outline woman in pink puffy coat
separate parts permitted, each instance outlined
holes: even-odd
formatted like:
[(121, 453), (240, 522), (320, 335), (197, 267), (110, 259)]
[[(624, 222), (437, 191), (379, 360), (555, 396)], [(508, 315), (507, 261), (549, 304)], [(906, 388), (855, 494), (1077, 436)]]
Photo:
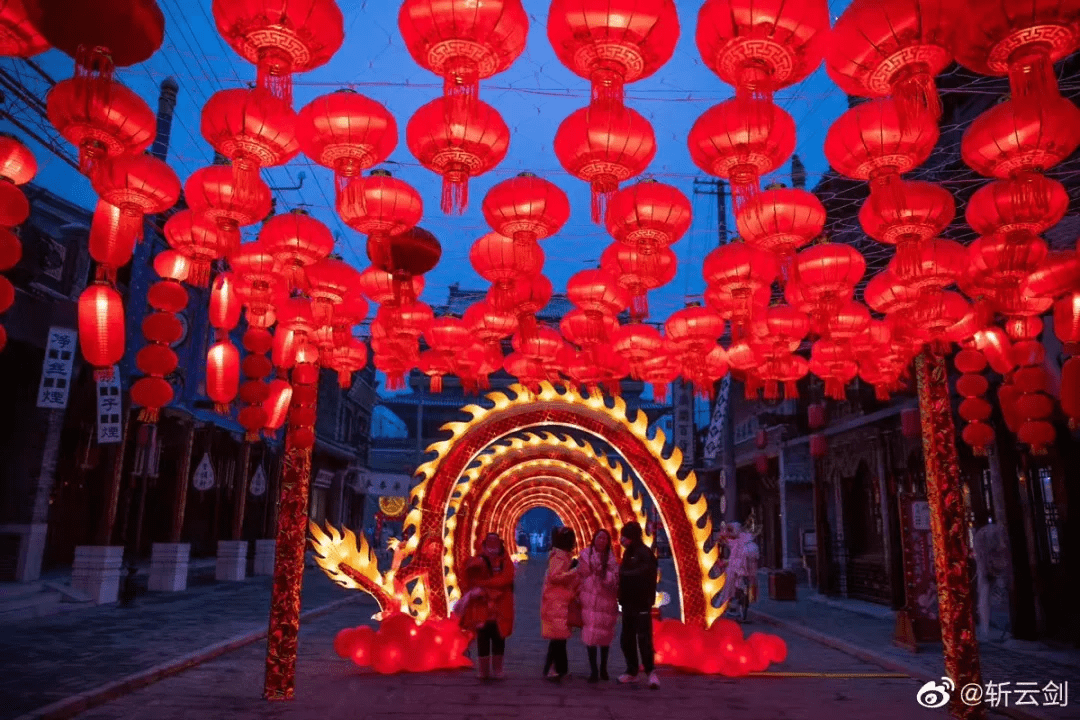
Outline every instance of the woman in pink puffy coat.
[[(617, 597), (619, 570), (618, 562), (612, 552), (610, 534), (602, 529), (596, 532), (590, 546), (583, 551), (579, 559), (578, 572), (581, 579), (580, 590), (583, 623), (582, 638), (587, 648), (591, 671), (588, 682), (595, 683), (601, 680), (608, 680), (607, 663), (609, 655), (609, 647), (613, 640), (618, 611)], [(597, 663), (598, 647), (600, 656), (599, 669)]]

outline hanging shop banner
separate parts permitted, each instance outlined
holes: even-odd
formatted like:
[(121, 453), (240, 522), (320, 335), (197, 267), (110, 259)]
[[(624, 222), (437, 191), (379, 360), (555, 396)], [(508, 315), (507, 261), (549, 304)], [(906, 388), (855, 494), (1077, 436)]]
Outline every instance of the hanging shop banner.
[(673, 444), (681, 450), (683, 455), (683, 467), (693, 467), (695, 459), (694, 389), (692, 384), (679, 380), (672, 383), (673, 411)]
[(52, 326), (49, 330), (45, 356), (39, 388), (37, 406), (41, 408), (62, 409), (67, 406), (70, 388), (70, 380), (75, 356), (77, 333), (74, 329)]
[(249, 491), (252, 496), (259, 497), (265, 494), (267, 486), (267, 479), (264, 471), (261, 465), (257, 467), (249, 486)]
[(122, 433), (122, 417), (121, 386), (118, 366), (114, 366), (111, 378), (97, 381), (97, 408), (98, 412), (97, 433), (97, 440), (98, 444), (120, 443)]
[(907, 596), (906, 608), (913, 616), (913, 620), (936, 623), (938, 619), (938, 605), (929, 509), (928, 501), (923, 497), (905, 494), (901, 494), (900, 503), (904, 566)]
[(195, 489), (201, 491), (205, 491), (214, 487), (215, 483), (215, 473), (208, 453), (206, 452), (196, 468), (192, 481)]

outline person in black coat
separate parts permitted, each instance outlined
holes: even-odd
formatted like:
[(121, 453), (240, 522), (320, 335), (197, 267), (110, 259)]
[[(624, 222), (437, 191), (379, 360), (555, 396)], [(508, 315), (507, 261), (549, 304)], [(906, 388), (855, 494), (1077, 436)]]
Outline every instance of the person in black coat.
[(648, 676), (650, 688), (659, 688), (659, 682), (654, 667), (654, 653), (652, 637), (652, 608), (655, 603), (657, 576), (657, 559), (654, 553), (643, 541), (641, 525), (633, 521), (626, 524), (621, 530), (621, 543), (624, 549), (619, 575), (618, 599), (622, 610), (621, 648), (627, 663), (627, 672), (617, 679), (622, 684), (638, 682), (639, 667), (643, 667)]

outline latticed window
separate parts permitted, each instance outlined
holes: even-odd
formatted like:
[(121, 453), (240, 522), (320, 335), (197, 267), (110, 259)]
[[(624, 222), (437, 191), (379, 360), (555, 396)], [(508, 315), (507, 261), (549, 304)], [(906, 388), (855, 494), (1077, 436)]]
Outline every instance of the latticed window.
[(1059, 516), (1054, 497), (1051, 472), (1050, 468), (1042, 467), (1038, 469), (1036, 491), (1042, 497), (1036, 499), (1042, 515), (1042, 524), (1044, 531), (1044, 556), (1051, 564), (1060, 564)]

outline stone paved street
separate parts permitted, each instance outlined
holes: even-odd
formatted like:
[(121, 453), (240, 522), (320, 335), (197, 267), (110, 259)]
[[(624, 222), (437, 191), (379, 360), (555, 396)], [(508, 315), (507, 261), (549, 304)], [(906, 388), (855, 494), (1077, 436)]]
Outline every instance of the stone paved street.
[[(133, 608), (105, 606), (82, 609), (65, 614), (0, 626), (0, 698), (0, 720), (8, 720), (56, 701), (86, 691), (225, 640), (266, 627), (269, 605), (270, 577), (255, 577), (239, 583), (219, 583), (194, 587), (183, 593), (154, 593), (141, 595)], [(332, 583), (321, 571), (311, 570), (306, 574), (302, 603), (305, 611), (353, 594)], [(362, 605), (370, 616), (374, 603), (369, 600)]]
[[(769, 677), (730, 679), (682, 675), (662, 669), (663, 688), (653, 692), (644, 687), (590, 686), (582, 680), (587, 667), (581, 642), (572, 639), (571, 671), (576, 677), (560, 686), (540, 679), (545, 643), (539, 637), (538, 603), (544, 560), (538, 557), (518, 569), (518, 627), (508, 646), (507, 681), (483, 686), (467, 671), (383, 677), (356, 669), (333, 655), (332, 639), (340, 628), (368, 622), (370, 608), (352, 604), (307, 623), (301, 634), (297, 699), (290, 703), (270, 704), (260, 699), (264, 646), (256, 643), (79, 715), (80, 720), (182, 720), (188, 718), (285, 719), (294, 718), (407, 719), (521, 718), (581, 720), (621, 718), (710, 719), (752, 718), (821, 719), (897, 719), (947, 717), (941, 710), (922, 710), (914, 700), (920, 683), (909, 678)], [(775, 671), (845, 675), (885, 673), (881, 668), (791, 634), (781, 633), (789, 643), (789, 659)], [(613, 649), (612, 674), (620, 671), (621, 653)], [(769, 630), (764, 624), (750, 623), (746, 631)]]
[[(795, 623), (872, 651), (900, 663), (918, 668), (934, 678), (944, 674), (941, 643), (923, 645), (916, 654), (893, 645), (894, 620), (869, 617), (808, 599), (801, 599), (796, 602), (780, 602), (763, 599), (754, 608), (773, 617)], [(1038, 681), (1042, 687), (1048, 681), (1061, 682), (1073, 680), (1080, 694), (1080, 651), (1040, 651), (1032, 647), (1021, 653), (1008, 645), (1024, 645), (1015, 641), (989, 641), (980, 643), (980, 664), (984, 683), (988, 681), (999, 682)], [(798, 588), (805, 595), (806, 588)], [(1076, 701), (1080, 709), (1080, 695)]]

